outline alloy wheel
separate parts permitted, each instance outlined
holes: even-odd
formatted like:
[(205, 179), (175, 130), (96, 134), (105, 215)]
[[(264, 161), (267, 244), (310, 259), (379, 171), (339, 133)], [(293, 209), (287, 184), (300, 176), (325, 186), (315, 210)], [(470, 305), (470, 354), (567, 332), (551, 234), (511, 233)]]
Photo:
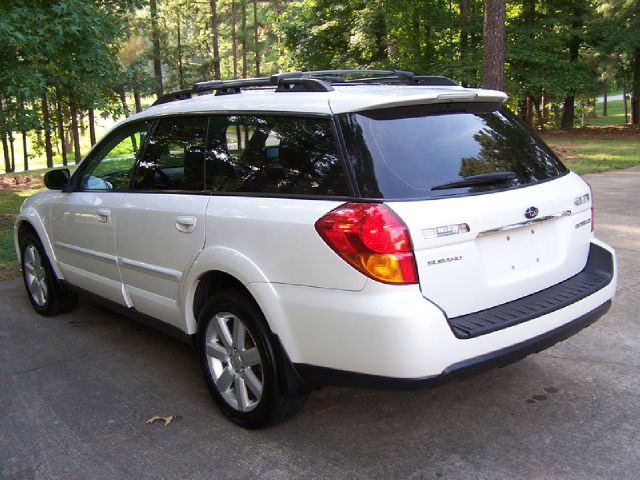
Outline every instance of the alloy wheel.
[(215, 385), (222, 398), (234, 409), (241, 412), (249, 412), (256, 408), (261, 399), (264, 385), (262, 359), (254, 338), (240, 318), (230, 312), (219, 312), (214, 315), (207, 327), (205, 338), (205, 348), (208, 367)]
[(29, 292), (36, 305), (43, 307), (46, 305), (48, 299), (49, 291), (47, 284), (47, 274), (45, 265), (37, 248), (34, 244), (30, 243), (24, 250), (23, 272)]

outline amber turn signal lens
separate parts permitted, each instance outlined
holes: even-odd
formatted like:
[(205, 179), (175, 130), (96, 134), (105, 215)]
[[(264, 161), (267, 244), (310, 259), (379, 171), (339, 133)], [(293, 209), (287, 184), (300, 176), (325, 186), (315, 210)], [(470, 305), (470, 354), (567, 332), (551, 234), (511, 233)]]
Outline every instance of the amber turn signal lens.
[(395, 284), (414, 284), (418, 282), (417, 268), (408, 229), (399, 217), (388, 207), (382, 204), (346, 203), (328, 213), (316, 222), (315, 227), (322, 238), (334, 251), (355, 268), (371, 278), (381, 282)]

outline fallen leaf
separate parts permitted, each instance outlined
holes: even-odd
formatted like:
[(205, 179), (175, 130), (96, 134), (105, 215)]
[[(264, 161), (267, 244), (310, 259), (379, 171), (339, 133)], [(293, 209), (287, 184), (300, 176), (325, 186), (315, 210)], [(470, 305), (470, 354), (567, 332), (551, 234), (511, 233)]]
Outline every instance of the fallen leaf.
[(166, 426), (173, 421), (176, 417), (177, 416), (171, 415), (167, 416), (163, 416), (165, 417), (159, 416), (154, 416), (150, 418), (146, 421), (147, 424), (151, 424), (156, 422), (159, 421), (164, 421), (164, 426)]

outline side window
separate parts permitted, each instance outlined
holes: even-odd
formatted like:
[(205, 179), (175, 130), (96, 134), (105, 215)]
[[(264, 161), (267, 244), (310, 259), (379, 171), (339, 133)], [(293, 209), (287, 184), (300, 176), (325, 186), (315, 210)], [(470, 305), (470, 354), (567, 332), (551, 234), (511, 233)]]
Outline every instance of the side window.
[(103, 190), (122, 191), (129, 189), (131, 174), (140, 149), (144, 142), (146, 134), (151, 122), (143, 122), (126, 126), (104, 139), (86, 160), (79, 171), (78, 188), (82, 190)]
[(143, 156), (139, 162), (136, 171), (134, 188), (138, 190), (167, 190), (200, 191), (204, 190), (204, 147), (208, 121), (207, 117), (203, 116), (184, 117), (161, 119), (149, 140)]
[(211, 118), (207, 143), (206, 167), (207, 188), (213, 191), (230, 192), (322, 195), (350, 195), (341, 162), (337, 152), (336, 143), (329, 120), (320, 119), (282, 117), (231, 116)]

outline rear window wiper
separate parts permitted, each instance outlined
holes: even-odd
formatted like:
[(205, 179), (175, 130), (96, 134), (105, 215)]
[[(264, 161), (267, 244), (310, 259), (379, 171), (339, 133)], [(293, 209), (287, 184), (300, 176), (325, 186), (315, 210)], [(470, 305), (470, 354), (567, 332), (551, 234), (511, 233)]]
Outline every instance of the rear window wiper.
[(503, 172), (498, 172), (481, 174), (465, 177), (459, 180), (448, 182), (433, 186), (430, 190), (443, 190), (453, 188), (458, 188), (479, 185), (500, 183), (512, 180), (516, 178), (516, 173), (511, 171), (505, 171)]

